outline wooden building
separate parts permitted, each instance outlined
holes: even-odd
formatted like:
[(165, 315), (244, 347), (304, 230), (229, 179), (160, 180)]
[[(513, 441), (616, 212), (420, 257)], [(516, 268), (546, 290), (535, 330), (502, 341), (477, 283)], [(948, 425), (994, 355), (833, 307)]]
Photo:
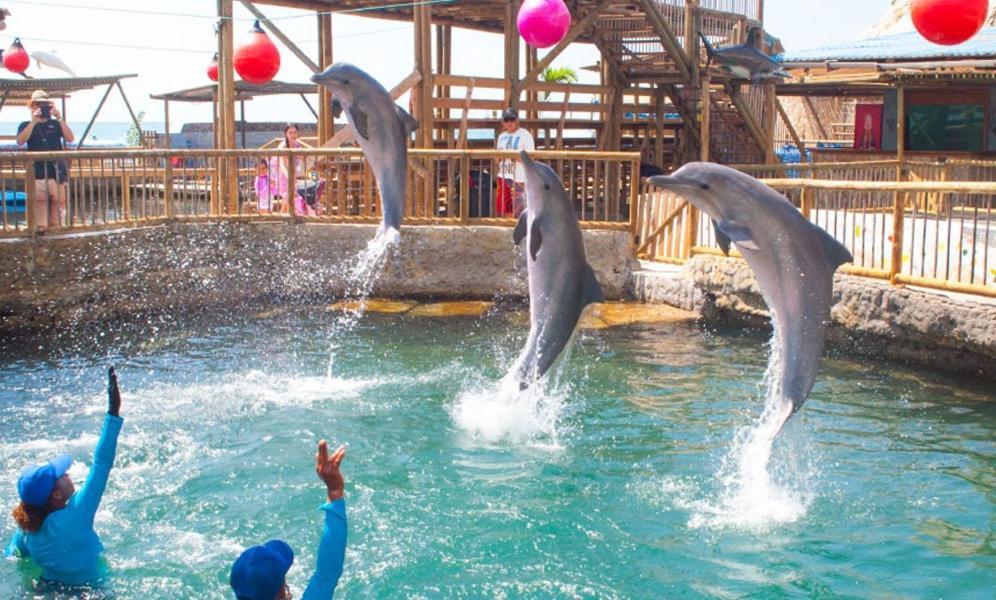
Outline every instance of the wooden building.
[[(542, 54), (522, 43), (515, 23), (521, 0), (437, 0), (395, 4), (381, 0), (216, 0), (219, 18), (219, 76), (217, 113), (222, 148), (236, 148), (236, 90), (232, 65), (233, 30), (231, 16), (236, 1), (243, 5), (301, 61), (316, 73), (335, 61), (331, 13), (362, 10), (363, 16), (414, 23), (413, 72), (400, 82), (384, 82), (397, 99), (410, 90), (413, 114), (422, 124), (415, 137), (418, 148), (468, 148), (468, 129), (497, 129), (499, 111), (509, 105), (519, 108), (542, 148), (572, 147), (603, 150), (641, 149), (645, 162), (667, 167), (688, 160), (704, 158), (733, 163), (774, 161), (775, 86), (748, 86), (726, 80), (716, 68), (707, 72), (699, 31), (718, 46), (742, 43), (751, 27), (762, 27), (763, 0), (566, 0), (574, 21), (564, 41)], [(504, 35), (504, 78), (481, 77), (474, 73), (452, 73), (453, 27)], [(599, 52), (599, 85), (548, 83), (540, 80), (541, 75), (571, 43), (593, 44)], [(278, 22), (266, 20), (267, 5), (315, 11), (319, 36), (318, 56), (309, 56), (280, 31)], [(321, 146), (337, 146), (348, 140), (348, 131), (334, 136), (329, 96), (320, 89), (318, 128)]]

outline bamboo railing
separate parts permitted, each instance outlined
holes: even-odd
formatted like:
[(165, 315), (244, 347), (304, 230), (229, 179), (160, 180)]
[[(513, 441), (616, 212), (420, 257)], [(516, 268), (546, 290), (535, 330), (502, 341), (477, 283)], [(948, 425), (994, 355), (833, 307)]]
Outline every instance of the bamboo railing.
[[(376, 223), (381, 219), (380, 200), (374, 176), (359, 149), (185, 150), (91, 150), (50, 153), (0, 153), (0, 236), (26, 236), (46, 228), (35, 216), (35, 164), (61, 160), (68, 165), (66, 212), (58, 222), (59, 231), (152, 224), (170, 220), (237, 218), (241, 220), (274, 219), (336, 223)], [(479, 224), (515, 226), (512, 212), (498, 212), (498, 179), (513, 173), (518, 154), (491, 150), (446, 150), (414, 149), (409, 152), (405, 224)], [(634, 207), (638, 196), (639, 154), (619, 152), (538, 151), (530, 154), (535, 160), (547, 164), (559, 175), (574, 205), (583, 228), (632, 231), (635, 225)]]
[[(961, 164), (953, 161), (946, 165), (903, 163), (907, 181), (897, 181), (898, 161), (881, 161), (874, 163), (826, 163), (818, 165), (783, 165), (783, 169), (806, 176), (802, 178), (763, 178), (775, 172), (776, 166), (742, 166), (793, 202), (808, 219), (827, 231), (850, 250), (855, 260), (840, 269), (845, 273), (949, 291), (996, 297), (996, 183), (989, 181), (954, 181), (958, 175), (970, 175), (996, 167), (996, 163)], [(697, 219), (697, 211), (679, 196), (644, 185), (637, 211), (638, 256), (653, 261), (680, 263), (697, 254), (719, 254), (709, 219)]]

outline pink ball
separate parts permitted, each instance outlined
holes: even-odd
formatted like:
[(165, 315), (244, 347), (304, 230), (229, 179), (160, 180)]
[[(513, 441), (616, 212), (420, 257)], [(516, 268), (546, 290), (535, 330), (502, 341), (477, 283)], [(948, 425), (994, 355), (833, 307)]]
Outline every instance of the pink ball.
[(521, 6), (517, 18), (518, 29), (523, 39), (530, 45), (537, 48), (546, 48), (556, 45), (566, 36), (571, 24), (571, 17), (569, 9), (562, 0), (525, 0)]

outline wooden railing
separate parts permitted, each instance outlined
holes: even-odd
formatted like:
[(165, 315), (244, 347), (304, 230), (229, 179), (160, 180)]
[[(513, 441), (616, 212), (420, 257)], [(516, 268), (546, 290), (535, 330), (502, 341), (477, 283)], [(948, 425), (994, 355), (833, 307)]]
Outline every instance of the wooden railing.
[[(173, 219), (237, 218), (242, 219), (288, 219), (299, 221), (374, 223), (380, 221), (380, 199), (373, 174), (359, 149), (271, 150), (115, 150), (48, 153), (0, 153), (0, 235), (27, 236), (47, 227), (36, 213), (35, 166), (54, 161), (66, 165), (66, 212), (56, 222), (60, 231), (155, 223)], [(405, 224), (487, 224), (509, 226), (516, 224), (511, 212), (498, 212), (499, 177), (513, 175), (517, 153), (488, 150), (415, 150), (409, 152)], [(630, 206), (636, 206), (639, 154), (617, 152), (533, 152), (531, 157), (550, 166), (560, 176), (584, 227), (631, 231), (636, 221)]]
[[(926, 181), (896, 181), (896, 167), (894, 163), (890, 180), (856, 181), (812, 177), (823, 175), (847, 176), (849, 167), (840, 165), (811, 170), (806, 178), (762, 179), (767, 184), (787, 196), (806, 217), (832, 235), (853, 253), (854, 262), (841, 268), (841, 272), (938, 289), (996, 297), (996, 183), (942, 180)], [(700, 218), (698, 211), (674, 194), (643, 186), (637, 212), (638, 255), (643, 259), (681, 263), (697, 253), (719, 254), (713, 230), (707, 218)], [(891, 167), (886, 165), (865, 165), (852, 167), (857, 172)], [(810, 166), (790, 165), (803, 171)]]

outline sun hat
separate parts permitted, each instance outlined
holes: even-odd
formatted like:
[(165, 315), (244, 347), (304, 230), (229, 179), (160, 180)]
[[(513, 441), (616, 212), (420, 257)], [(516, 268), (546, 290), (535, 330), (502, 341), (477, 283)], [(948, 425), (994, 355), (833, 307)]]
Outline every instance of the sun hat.
[(290, 546), (282, 540), (270, 540), (261, 545), (248, 548), (239, 557), (233, 565), (230, 577), (230, 584), (238, 600), (273, 600), (284, 585), (287, 572), (294, 562), (294, 553)]
[(32, 93), (31, 100), (32, 103), (43, 101), (50, 101), (49, 95), (43, 90), (37, 90)]
[(55, 487), (57, 482), (68, 470), (73, 460), (68, 454), (64, 454), (45, 464), (28, 466), (22, 473), (18, 481), (18, 490), (21, 500), (25, 503), (32, 506), (44, 506)]

